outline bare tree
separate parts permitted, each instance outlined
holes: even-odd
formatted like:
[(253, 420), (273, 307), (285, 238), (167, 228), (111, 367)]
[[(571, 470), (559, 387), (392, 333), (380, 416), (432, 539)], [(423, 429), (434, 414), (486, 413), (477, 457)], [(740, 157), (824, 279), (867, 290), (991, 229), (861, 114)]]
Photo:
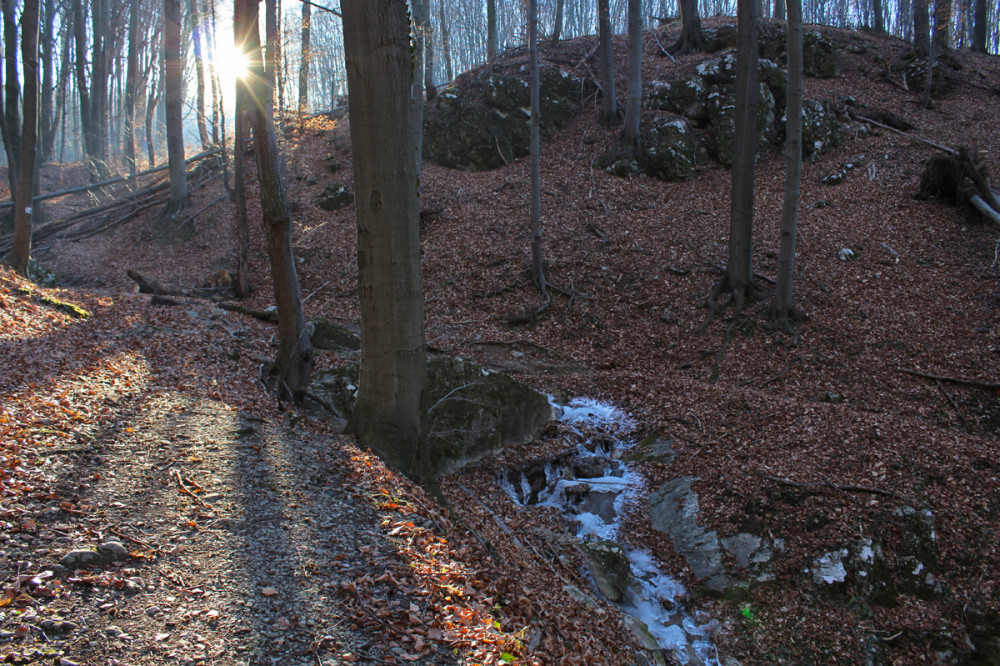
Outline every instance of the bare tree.
[(538, 59), (537, 10), (537, 0), (528, 0), (529, 77), (530, 81), (530, 131), (529, 135), (530, 149), (530, 225), (532, 261), (531, 266), (532, 281), (540, 291), (545, 300), (544, 308), (548, 306), (551, 300), (544, 272), (541, 238), (540, 201), (540, 83)]
[(913, 14), (913, 45), (915, 52), (921, 56), (925, 56), (929, 53), (930, 33), (930, 27), (929, 12), (928, 8), (929, 0), (912, 0)]
[(561, 38), (563, 23), (565, 0), (556, 0), (555, 14), (551, 38), (551, 46), (557, 46)]
[(311, 15), (311, 5), (307, 2), (303, 2), (301, 9), (301, 21), (300, 58), (298, 102), (299, 114), (304, 114), (308, 108), (309, 68), (311, 56), (310, 49)]
[(191, 23), (191, 31), (196, 79), (195, 83), (196, 87), (195, 106), (197, 126), (203, 151), (207, 150), (211, 144), (207, 127), (205, 107), (205, 76), (203, 56), (203, 32), (198, 7), (198, 0), (189, 0), (189, 19)]
[(419, 176), (421, 172), (423, 147), (422, 134), (424, 111), (424, 76), (426, 44), (425, 40), (426, 18), (426, 0), (410, 0), (412, 11), (412, 24), (411, 28), (412, 40), (413, 76), (411, 84), (411, 93), (413, 120), (412, 124), (415, 164), (419, 183)]
[(614, 65), (609, 0), (598, 0), (599, 46), (599, 67), (602, 90), (602, 102), (598, 122), (607, 127), (615, 126), (621, 121), (615, 87)]
[[(17, 52), (18, 38), (15, 11), (15, 0), (0, 0), (0, 5), (2, 9), (5, 71), (5, 96), (3, 113), (8, 130), (9, 138), (13, 160), (9, 165), (9, 171), (19, 173), (18, 165), (20, 160), (21, 117), (19, 104), (21, 92), (19, 72), (17, 66)], [(12, 194), (17, 190), (15, 179), (12, 183)]]
[(254, 141), (263, 218), (278, 321), (278, 354), (272, 373), (276, 380), (277, 398), (299, 399), (307, 389), (311, 376), (313, 362), (309, 334), (306, 328), (291, 240), (291, 220), (281, 176), (278, 148), (272, 115), (270, 81), (265, 75), (257, 16), (257, 0), (235, 0), (234, 17), (239, 12), (238, 34), (245, 35), (244, 48), (248, 60), (249, 114)]
[(972, 50), (978, 52), (983, 53), (987, 53), (987, 25), (988, 21), (987, 0), (975, 0), (973, 36), (972, 43)]
[(135, 123), (135, 111), (139, 74), (138, 56), (139, 40), (139, 0), (130, 0), (129, 5), (130, 10), (128, 40), (125, 105), (124, 112), (124, 131), (125, 153), (126, 162), (130, 175), (134, 176), (137, 170), (134, 133)]
[(15, 200), (14, 235), (11, 257), (14, 270), (27, 277), (31, 243), (36, 149), (39, 63), (37, 44), (39, 20), (39, 0), (24, 0), (21, 22), (21, 46), (24, 80), (23, 105), (23, 129), (21, 136), (18, 187)]
[(183, 94), (183, 63), (181, 59), (181, 9), (180, 0), (164, 0), (164, 11), (163, 22), (165, 77), (164, 85), (166, 109), (167, 146), (169, 167), (170, 197), (164, 212), (164, 216), (172, 216), (187, 206), (189, 195), (186, 180), (182, 116)]
[(421, 408), (426, 381), (424, 325), (419, 236), (419, 208), (413, 146), (411, 94), (413, 80), (406, 0), (341, 0), (351, 123), (350, 127), (355, 175), (359, 284), (362, 336), (359, 388), (351, 425), (362, 447), (370, 447), (403, 472), (422, 478), (431, 472), (423, 445)]
[(487, 0), (487, 60), (490, 62), (496, 61), (498, 45), (496, 0)]
[(642, 91), (642, 45), (643, 33), (642, 0), (628, 0), (628, 37), (629, 41), (628, 62), (628, 94), (625, 119), (621, 134), (604, 161), (609, 164), (617, 161), (635, 159), (640, 154), (641, 148), (640, 126)]
[(731, 294), (736, 313), (741, 314), (747, 303), (760, 297), (759, 291), (753, 281), (752, 262), (752, 235), (754, 204), (754, 184), (757, 131), (756, 113), (759, 90), (757, 78), (758, 56), (757, 48), (758, 34), (758, 0), (738, 0), (738, 25), (735, 127), (728, 264), (725, 274), (709, 295), (708, 302), (713, 316), (718, 305), (716, 299), (725, 292)]
[(785, 161), (786, 168), (784, 198), (782, 213), (777, 278), (772, 313), (779, 328), (791, 332), (795, 314), (793, 289), (797, 220), (800, 196), (802, 148), (803, 60), (801, 0), (788, 0), (787, 43), (787, 65), (788, 69), (787, 90)]
[(951, 0), (935, 0), (934, 5), (934, 27), (933, 32), (934, 46), (937, 53), (942, 54), (947, 53), (951, 47), (950, 33), (952, 13), (952, 4)]
[(678, 6), (680, 11), (682, 24), (681, 35), (669, 51), (674, 55), (685, 55), (690, 53), (703, 51), (707, 44), (702, 30), (698, 4), (698, 0), (678, 0)]
[(446, 20), (445, 9), (445, 0), (439, 0), (439, 23), (441, 34), (441, 39), (445, 70), (445, 78), (450, 83), (454, 78), (453, 64), (450, 43), (450, 37)]

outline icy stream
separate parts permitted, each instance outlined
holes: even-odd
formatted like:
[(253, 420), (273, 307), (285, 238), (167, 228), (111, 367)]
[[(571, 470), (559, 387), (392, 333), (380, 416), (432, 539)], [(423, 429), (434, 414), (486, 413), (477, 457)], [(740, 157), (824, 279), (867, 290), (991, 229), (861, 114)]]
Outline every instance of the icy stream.
[[(579, 397), (565, 406), (556, 406), (559, 419), (573, 429), (577, 436), (576, 450), (569, 451), (553, 460), (509, 470), (499, 481), (514, 501), (523, 506), (547, 506), (559, 508), (576, 527), (576, 535), (581, 539), (616, 540), (627, 503), (644, 489), (640, 475), (621, 457), (634, 442), (630, 438), (637, 425), (626, 414), (612, 406)], [(656, 559), (646, 551), (624, 547), (631, 566), (632, 580), (625, 589), (620, 606), (632, 618), (635, 632), (647, 649), (666, 652), (682, 664), (710, 666), (720, 664), (709, 636), (717, 622), (688, 613), (681, 605), (687, 594), (682, 584), (658, 569)]]

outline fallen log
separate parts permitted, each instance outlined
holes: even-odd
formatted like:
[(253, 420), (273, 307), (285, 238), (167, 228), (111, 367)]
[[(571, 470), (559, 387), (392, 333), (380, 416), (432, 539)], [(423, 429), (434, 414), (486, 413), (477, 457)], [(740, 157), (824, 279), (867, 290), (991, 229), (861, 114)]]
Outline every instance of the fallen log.
[(985, 218), (1000, 226), (1000, 210), (995, 210), (989, 205), (978, 195), (974, 195), (969, 199), (969, 203)]
[(138, 286), (141, 293), (163, 296), (199, 297), (191, 290), (161, 282), (151, 278), (147, 278), (135, 271), (127, 268), (126, 272), (129, 278), (133, 280)]
[(238, 313), (253, 317), (265, 322), (273, 324), (277, 324), (277, 314), (276, 310), (262, 310), (264, 311), (255, 310), (230, 302), (220, 302), (217, 306), (221, 309)]

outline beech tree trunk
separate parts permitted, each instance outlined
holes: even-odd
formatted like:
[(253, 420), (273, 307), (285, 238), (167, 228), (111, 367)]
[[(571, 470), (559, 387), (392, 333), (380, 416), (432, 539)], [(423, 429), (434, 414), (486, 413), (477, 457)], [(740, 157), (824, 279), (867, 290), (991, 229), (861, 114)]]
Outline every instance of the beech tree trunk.
[(599, 54), (600, 58), (599, 67), (602, 89), (602, 103), (598, 120), (601, 125), (608, 127), (617, 125), (621, 120), (618, 110), (618, 104), (615, 89), (615, 82), (609, 0), (598, 0), (599, 44)]
[(540, 203), (540, 84), (538, 60), (537, 33), (537, 0), (528, 0), (529, 81), (530, 93), (530, 130), (529, 134), (530, 148), (530, 207), (530, 227), (532, 260), (531, 269), (532, 281), (547, 300), (548, 295), (543, 263), (541, 238)]
[(414, 168), (411, 96), (412, 74), (408, 20), (405, 0), (341, 0), (343, 17), (356, 196), (358, 263), (362, 345), (359, 388), (351, 425), (362, 447), (371, 447), (393, 466), (420, 479), (432, 472), (423, 447), (421, 408), (426, 381), (423, 298), (421, 278), (417, 178)]
[(168, 216), (176, 213), (187, 206), (189, 196), (186, 179), (184, 159), (184, 146), (182, 116), (183, 94), (183, 65), (181, 58), (180, 38), (181, 34), (181, 9), (180, 0), (164, 0), (164, 14), (163, 18), (165, 74), (164, 89), (166, 108), (166, 123), (170, 189), (170, 198), (164, 214)]
[(972, 42), (972, 50), (978, 52), (983, 53), (987, 53), (987, 25), (988, 21), (987, 0), (975, 0), (974, 15), (973, 37)]
[(951, 26), (952, 10), (952, 4), (951, 0), (935, 0), (934, 5), (934, 27), (933, 31), (935, 51), (939, 54), (948, 52), (951, 48), (950, 30)]
[(682, 24), (681, 34), (676, 43), (671, 47), (670, 52), (674, 55), (685, 55), (690, 53), (703, 51), (707, 44), (702, 30), (698, 4), (698, 0), (678, 0), (678, 6), (680, 11)]
[(271, 85), (264, 71), (257, 18), (257, 0), (236, 0), (236, 5), (244, 5), (240, 13), (246, 17), (249, 91), (249, 115), (253, 134), (260, 190), (262, 213), (278, 318), (278, 353), (275, 370), (278, 398), (299, 399), (308, 388), (312, 369), (312, 356), (310, 338), (306, 327), (292, 246), (290, 213), (285, 196), (281, 175), (278, 148), (271, 111), (272, 92), (266, 89)]
[[(246, 151), (249, 134), (248, 108), (249, 98), (248, 81), (247, 77), (241, 77), (236, 80), (234, 131), (234, 183), (235, 229), (237, 245), (237, 271), (235, 288), (237, 296), (242, 298), (249, 295), (249, 226), (246, 202)], [(251, 2), (241, 2), (237, 0), (234, 4), (234, 46), (238, 52), (245, 53), (248, 36), (251, 27), (250, 18), (247, 14)], [(252, 13), (253, 21), (257, 20), (257, 13), (255, 9)], [(257, 28), (255, 23), (251, 26), (255, 32)]]
[(628, 0), (628, 38), (629, 42), (628, 61), (628, 93), (625, 120), (619, 142), (623, 149), (628, 151), (632, 157), (636, 157), (640, 151), (640, 127), (642, 92), (642, 51), (643, 29), (642, 0)]
[(134, 134), (136, 98), (138, 82), (138, 43), (139, 21), (139, 0), (131, 0), (130, 7), (126, 73), (126, 89), (124, 107), (124, 141), (126, 163), (131, 177), (137, 172)]
[[(20, 85), (20, 78), (17, 66), (17, 57), (18, 39), (14, 0), (0, 0), (0, 6), (2, 6), (3, 22), (5, 73), (6, 78), (5, 83), (4, 113), (8, 131), (14, 162), (8, 165), (9, 170), (19, 173), (21, 128), (20, 101), (21, 92)], [(15, 192), (16, 186), (10, 192)]]
[(38, 82), (39, 73), (37, 43), (39, 19), (39, 0), (24, 0), (21, 22), (21, 49), (24, 74), (23, 113), (24, 123), (21, 138), (18, 186), (15, 201), (14, 232), (11, 263), (15, 271), (27, 277), (31, 243), (35, 173), (37, 126)]
[[(785, 20), (786, 9), (786, 5), (785, 0), (774, 0), (773, 10), (772, 10), (774, 18), (780, 20)], [(877, 2), (880, 0), (874, 0)]]
[(306, 113), (308, 109), (308, 90), (310, 58), (311, 5), (307, 3), (302, 3), (301, 12), (301, 46), (298, 91), (298, 107), (300, 115)]
[(55, 0), (44, 0), (42, 7), (43, 12), (39, 30), (39, 48), (42, 60), (41, 66), (42, 75), (39, 116), (39, 134), (40, 146), (38, 150), (38, 163), (43, 164), (51, 159), (54, 142), (55, 129), (54, 108), (53, 100), (54, 96), (55, 82), (54, 50), (56, 45), (54, 25)]
[(790, 320), (794, 311), (793, 285), (797, 222), (800, 194), (802, 154), (803, 51), (801, 0), (788, 0), (787, 45), (787, 63), (788, 71), (786, 116), (785, 175), (785, 184), (780, 236), (780, 243), (775, 295), (772, 310), (778, 325), (787, 330), (791, 328)]
[(450, 45), (450, 36), (447, 26), (445, 13), (444, 0), (440, 0), (439, 5), (439, 24), (441, 32), (442, 49), (443, 53), (445, 68), (445, 75), (448, 82), (451, 82), (454, 78), (453, 64)]
[(496, 0), (487, 0), (487, 58), (488, 62), (494, 62), (497, 56), (498, 40), (497, 29)]
[(192, 25), (191, 33), (196, 79), (196, 86), (195, 107), (197, 124), (202, 150), (208, 150), (211, 145), (207, 125), (205, 107), (205, 77), (203, 57), (203, 40), (202, 25), (199, 15), (198, 0), (190, 0), (189, 5), (190, 14), (189, 19)]
[(556, 46), (560, 43), (562, 28), (564, 13), (564, 8), (565, 0), (556, 0), (556, 4), (554, 21), (551, 39), (551, 45)]
[(433, 101), (437, 93), (434, 76), (434, 31), (431, 19), (432, 15), (432, 4), (431, 0), (424, 0), (425, 5), (424, 8), (424, 71), (423, 82), (427, 102)]
[(928, 0), (912, 0), (913, 14), (913, 43), (914, 49), (920, 56), (925, 56), (929, 53), (930, 30), (930, 25), (928, 5)]
[(413, 116), (412, 125), (415, 165), (418, 181), (422, 166), (422, 133), (424, 110), (424, 86), (426, 7), (426, 0), (411, 0), (412, 14), (412, 45), (413, 75), (411, 85), (412, 112)]

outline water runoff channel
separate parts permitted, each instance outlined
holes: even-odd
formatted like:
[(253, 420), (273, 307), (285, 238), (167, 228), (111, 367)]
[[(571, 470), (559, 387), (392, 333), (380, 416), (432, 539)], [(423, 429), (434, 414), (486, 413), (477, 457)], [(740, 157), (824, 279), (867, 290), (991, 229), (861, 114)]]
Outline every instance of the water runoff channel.
[[(564, 406), (553, 403), (559, 421), (567, 425), (576, 436), (576, 448), (554, 459), (507, 470), (500, 478), (500, 484), (513, 501), (525, 508), (536, 506), (559, 508), (575, 529), (580, 540), (617, 540), (628, 505), (644, 490), (642, 476), (622, 457), (635, 442), (636, 423), (624, 412), (613, 406), (586, 398), (576, 398)], [(718, 654), (710, 637), (718, 622), (687, 611), (682, 605), (687, 593), (680, 582), (659, 569), (656, 559), (647, 551), (622, 545), (630, 563), (631, 579), (618, 605), (631, 617), (637, 634), (661, 660), (668, 654), (681, 664), (715, 666), (719, 665)], [(593, 576), (587, 571), (588, 578), (595, 584)]]

